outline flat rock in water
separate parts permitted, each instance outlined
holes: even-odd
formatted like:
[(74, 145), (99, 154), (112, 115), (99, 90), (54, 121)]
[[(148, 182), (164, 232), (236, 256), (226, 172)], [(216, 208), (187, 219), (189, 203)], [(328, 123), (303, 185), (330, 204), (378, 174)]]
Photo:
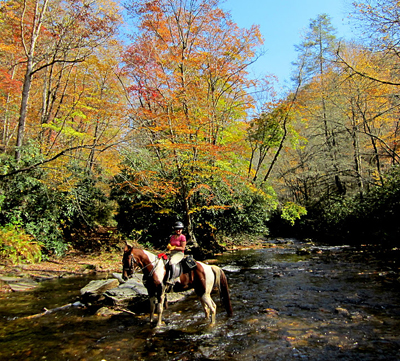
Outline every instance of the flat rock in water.
[(104, 294), (107, 303), (120, 306), (125, 306), (131, 303), (140, 303), (148, 299), (148, 295), (147, 290), (144, 286), (140, 279), (132, 278), (115, 288), (107, 290)]
[(10, 287), (12, 291), (16, 292), (20, 292), (27, 291), (31, 290), (35, 288), (40, 284), (32, 280), (22, 280), (22, 281), (14, 283), (13, 282), (9, 283), (9, 287)]
[(177, 292), (172, 292), (167, 294), (167, 299), (169, 303), (172, 303), (177, 302), (182, 300), (188, 296), (194, 293), (194, 289), (193, 289), (182, 292), (176, 293)]
[(107, 291), (103, 294), (105, 298), (105, 303), (114, 306), (127, 306), (132, 304), (140, 303), (148, 299), (147, 295), (141, 295), (137, 293), (134, 289), (127, 287), (123, 288), (115, 288)]
[(131, 279), (129, 280), (123, 284), (119, 285), (119, 287), (117, 288), (121, 289), (128, 288), (134, 290), (137, 294), (142, 295), (146, 295), (147, 297), (148, 293), (147, 290), (141, 281), (142, 280), (135, 279)]
[(0, 276), (0, 280), (7, 283), (15, 283), (23, 281), (27, 281), (26, 280), (21, 278), (22, 277), (5, 276)]
[(118, 273), (112, 273), (112, 276), (118, 280), (120, 284), (126, 283), (125, 282), (122, 277), (122, 274)]
[[(103, 302), (108, 305), (125, 307), (130, 306), (134, 306), (136, 305), (140, 307), (144, 302), (148, 302), (148, 295), (147, 290), (143, 284), (143, 276), (140, 274), (135, 274), (135, 276), (127, 281), (122, 280), (121, 274), (116, 273), (112, 275), (116, 278), (109, 280), (99, 280), (91, 281), (88, 285), (81, 289), (81, 296), (89, 301), (96, 299), (96, 296), (98, 300), (100, 296), (104, 297)], [(172, 292), (167, 294), (168, 302), (173, 303), (183, 299), (194, 292), (194, 290), (189, 290), (189, 291), (177, 293)]]
[(121, 311), (110, 309), (107, 307), (101, 307), (96, 313), (97, 316), (101, 316), (106, 317), (120, 314), (123, 312)]
[(94, 280), (90, 282), (90, 283), (80, 290), (81, 296), (99, 295), (110, 289), (117, 287), (119, 285), (119, 281), (116, 279), (110, 279), (108, 280)]

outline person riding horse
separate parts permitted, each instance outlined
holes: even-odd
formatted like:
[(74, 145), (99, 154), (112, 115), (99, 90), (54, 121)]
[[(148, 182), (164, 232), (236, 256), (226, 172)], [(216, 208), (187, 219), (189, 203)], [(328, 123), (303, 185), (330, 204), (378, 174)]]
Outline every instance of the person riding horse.
[[(148, 251), (140, 249), (136, 249), (132, 246), (126, 243), (122, 260), (122, 278), (125, 281), (132, 277), (136, 269), (143, 272), (143, 276), (144, 284), (147, 290), (150, 301), (150, 322), (151, 324), (157, 307), (157, 327), (162, 326), (162, 317), (164, 308), (166, 304), (166, 292), (167, 294), (166, 279), (167, 265), (161, 260), (165, 258), (159, 255), (155, 255)], [(219, 290), (221, 301), (229, 317), (233, 314), (227, 278), (223, 270), (215, 265), (209, 265), (199, 261), (194, 261), (196, 267), (189, 267), (190, 271), (182, 273), (179, 278), (179, 282), (174, 285), (174, 291), (179, 292), (194, 289), (199, 298), (204, 310), (206, 319), (210, 318), (211, 324), (215, 324), (216, 320), (216, 305), (211, 296), (211, 292), (215, 289)]]
[(179, 275), (175, 273), (176, 271), (176, 266), (184, 257), (184, 253), (186, 246), (186, 237), (182, 233), (184, 226), (182, 222), (179, 221), (174, 224), (174, 229), (175, 233), (170, 238), (167, 248), (170, 252), (171, 256), (169, 262), (169, 273), (166, 281), (170, 284), (174, 284)]

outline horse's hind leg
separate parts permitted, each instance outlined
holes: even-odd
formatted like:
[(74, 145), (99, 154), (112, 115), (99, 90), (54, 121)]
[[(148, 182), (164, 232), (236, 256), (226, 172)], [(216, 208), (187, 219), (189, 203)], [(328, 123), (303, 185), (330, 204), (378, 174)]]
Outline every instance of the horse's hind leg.
[(205, 317), (207, 320), (210, 316), (210, 311), (211, 313), (211, 324), (213, 324), (215, 323), (216, 315), (216, 305), (212, 299), (210, 295), (208, 295), (204, 294), (201, 298), (201, 303), (203, 307), (205, 313)]
[(204, 310), (205, 314), (205, 318), (208, 319), (210, 315), (210, 310), (208, 306), (205, 301), (201, 298), (200, 301)]

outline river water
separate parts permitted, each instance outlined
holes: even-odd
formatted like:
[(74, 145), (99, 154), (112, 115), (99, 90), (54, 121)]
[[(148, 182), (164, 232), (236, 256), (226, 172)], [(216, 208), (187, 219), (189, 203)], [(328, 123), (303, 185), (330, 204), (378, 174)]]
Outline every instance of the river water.
[(211, 326), (204, 320), (201, 306), (194, 295), (171, 306), (164, 313), (165, 325), (158, 330), (148, 324), (148, 314), (133, 315), (125, 313), (109, 317), (97, 316), (92, 310), (76, 307), (35, 318), (25, 318), (30, 315), (76, 301), (80, 290), (91, 278), (68, 278), (44, 282), (32, 292), (0, 294), (0, 360), (182, 360), (285, 360), (400, 360), (400, 296), (398, 276), (398, 258), (382, 258), (382, 256), (353, 250), (347, 247), (339, 248), (322, 247), (314, 252), (299, 252), (300, 244), (290, 245), (228, 253), (217, 258), (217, 264), (225, 270), (230, 286), (234, 317), (228, 318), (219, 303), (218, 294), (213, 296), (218, 306), (216, 326)]

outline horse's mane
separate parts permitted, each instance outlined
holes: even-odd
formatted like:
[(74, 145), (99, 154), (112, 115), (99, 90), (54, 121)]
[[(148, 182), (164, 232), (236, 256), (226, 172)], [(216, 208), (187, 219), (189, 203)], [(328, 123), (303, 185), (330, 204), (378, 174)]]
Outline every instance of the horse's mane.
[(147, 255), (150, 261), (150, 262), (154, 262), (156, 260), (156, 256), (152, 253), (146, 250), (140, 250)]
[[(134, 251), (142, 253), (148, 257), (150, 263), (157, 269), (164, 267), (164, 263), (160, 261), (156, 255), (146, 250), (142, 249), (134, 249)], [(144, 264), (143, 266), (145, 266)]]

